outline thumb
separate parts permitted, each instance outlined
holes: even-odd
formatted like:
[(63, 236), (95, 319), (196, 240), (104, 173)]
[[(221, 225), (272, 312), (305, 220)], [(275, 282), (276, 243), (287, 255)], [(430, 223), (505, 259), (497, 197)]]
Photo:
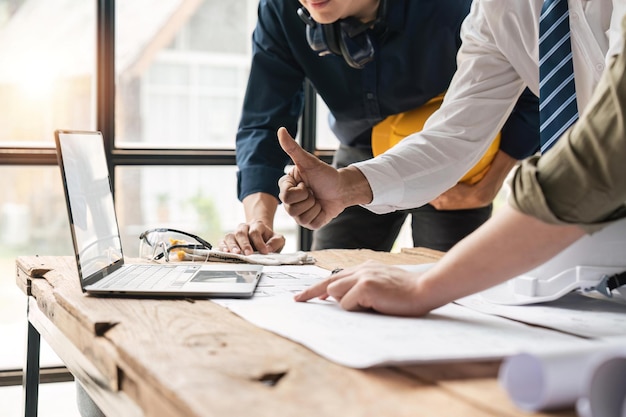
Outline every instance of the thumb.
[(279, 142), (282, 148), (290, 157), (295, 164), (302, 170), (312, 169), (318, 165), (321, 161), (315, 156), (304, 150), (290, 135), (285, 127), (279, 127), (277, 134)]

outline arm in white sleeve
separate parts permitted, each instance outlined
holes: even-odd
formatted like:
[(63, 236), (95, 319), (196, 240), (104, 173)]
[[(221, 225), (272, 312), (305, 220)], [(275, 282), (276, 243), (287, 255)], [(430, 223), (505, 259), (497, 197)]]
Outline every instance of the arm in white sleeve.
[[(514, 54), (529, 56), (524, 41), (516, 31), (504, 30), (507, 22), (496, 22), (500, 39), (496, 39), (492, 30), (495, 19), (501, 19), (500, 10), (484, 11), (482, 3), (492, 9), (497, 8), (497, 1), (474, 1), (470, 14), (463, 24), (461, 35), (463, 42), (457, 58), (458, 68), (440, 109), (431, 116), (422, 131), (409, 136), (387, 152), (373, 159), (354, 164), (367, 178), (373, 193), (373, 201), (365, 207), (374, 212), (381, 213), (422, 206), (432, 200), (452, 186), (477, 163), (507, 119), (526, 84), (521, 78), (501, 42)], [(526, 66), (533, 66), (532, 57), (530, 64), (523, 62)], [(515, 20), (517, 16), (513, 13), (511, 19)], [(503, 35), (513, 39), (502, 39)]]

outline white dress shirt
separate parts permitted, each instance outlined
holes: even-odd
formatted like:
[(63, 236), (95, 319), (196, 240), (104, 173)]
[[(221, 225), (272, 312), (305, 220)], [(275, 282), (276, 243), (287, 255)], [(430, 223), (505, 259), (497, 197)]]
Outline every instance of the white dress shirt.
[[(353, 164), (365, 175), (373, 192), (373, 201), (364, 207), (378, 214), (424, 205), (452, 186), (477, 163), (507, 119), (522, 91), (528, 86), (534, 94), (539, 95), (538, 44), (538, 22), (543, 0), (474, 0), (470, 13), (464, 22), (461, 31), (462, 45), (457, 58), (458, 68), (439, 111), (432, 115), (421, 132), (409, 136), (385, 153), (373, 159)], [(626, 13), (626, 0), (568, 0), (569, 5), (573, 60), (578, 109), (581, 113), (588, 102), (609, 58), (622, 50), (621, 19)]]

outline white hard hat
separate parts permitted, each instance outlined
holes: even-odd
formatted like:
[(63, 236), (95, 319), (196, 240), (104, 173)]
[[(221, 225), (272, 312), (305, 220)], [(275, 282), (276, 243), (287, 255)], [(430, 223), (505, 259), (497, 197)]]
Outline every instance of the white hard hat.
[(545, 302), (555, 300), (572, 291), (579, 290), (584, 293), (600, 294), (606, 297), (618, 296), (626, 300), (626, 239), (626, 218), (615, 222), (596, 233), (584, 236), (549, 261), (526, 273), (480, 293), (485, 300), (498, 304), (519, 305)]

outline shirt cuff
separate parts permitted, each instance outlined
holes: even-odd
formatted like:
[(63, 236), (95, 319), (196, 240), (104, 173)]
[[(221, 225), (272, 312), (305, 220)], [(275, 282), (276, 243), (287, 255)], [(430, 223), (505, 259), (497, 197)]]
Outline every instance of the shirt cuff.
[[(403, 183), (402, 179), (395, 170), (386, 163), (373, 164), (366, 161), (351, 164), (361, 171), (366, 178), (372, 191), (373, 197), (372, 201), (368, 204), (361, 206), (377, 214), (384, 214), (396, 211), (399, 204), (402, 200), (404, 195), (404, 186), (395, 186)], [(389, 185), (394, 183), (394, 186)]]
[(240, 201), (244, 199), (247, 195), (260, 192), (270, 194), (278, 199), (279, 192), (278, 181), (284, 174), (284, 170), (269, 169), (264, 167), (252, 167), (248, 168), (244, 168), (237, 172), (237, 193)]

